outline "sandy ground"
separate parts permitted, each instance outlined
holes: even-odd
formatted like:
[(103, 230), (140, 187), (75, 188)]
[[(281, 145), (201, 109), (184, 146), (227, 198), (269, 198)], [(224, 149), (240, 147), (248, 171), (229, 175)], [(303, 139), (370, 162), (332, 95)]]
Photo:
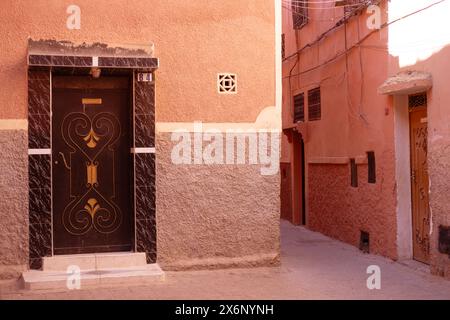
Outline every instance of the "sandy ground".
[[(234, 269), (207, 271), (167, 272), (165, 281), (146, 286), (86, 289), (71, 291), (39, 291), (33, 292), (3, 287), (0, 293), (0, 299), (450, 299), (450, 281), (428, 274), (426, 266), (413, 262), (398, 263), (378, 256), (363, 254), (356, 248), (302, 228), (282, 222), (282, 263), (280, 267), (247, 269)], [(375, 264), (381, 268), (381, 290), (369, 290), (366, 284), (368, 276), (367, 267)]]

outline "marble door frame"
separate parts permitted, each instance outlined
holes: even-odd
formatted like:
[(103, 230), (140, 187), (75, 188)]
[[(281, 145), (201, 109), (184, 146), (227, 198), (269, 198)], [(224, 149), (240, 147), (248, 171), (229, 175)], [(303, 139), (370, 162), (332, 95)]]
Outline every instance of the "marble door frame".
[[(52, 203), (52, 140), (51, 135), (52, 77), (55, 72), (71, 74), (88, 74), (92, 67), (98, 67), (112, 74), (127, 74), (133, 77), (133, 104), (130, 116), (133, 116), (133, 143), (130, 152), (133, 162), (134, 192), (134, 219), (135, 223), (134, 240), (134, 248), (136, 252), (146, 252), (148, 263), (155, 263), (157, 258), (156, 235), (155, 180), (156, 176), (155, 167), (156, 156), (155, 151), (155, 88), (154, 73), (159, 65), (158, 59), (148, 56), (89, 55), (71, 54), (37, 54), (28, 52), (28, 127), (29, 191), (29, 265), (31, 269), (42, 269), (42, 257), (53, 256)], [(146, 77), (141, 76), (145, 73)]]

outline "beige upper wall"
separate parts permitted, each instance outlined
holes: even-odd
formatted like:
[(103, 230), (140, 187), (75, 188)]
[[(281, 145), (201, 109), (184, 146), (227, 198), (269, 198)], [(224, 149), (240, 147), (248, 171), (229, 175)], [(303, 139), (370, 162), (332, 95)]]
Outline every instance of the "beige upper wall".
[[(141, 0), (79, 0), (75, 1), (55, 0), (1, 0), (0, 5), (0, 77), (0, 119), (25, 119), (27, 115), (27, 97), (26, 58), (28, 38), (66, 40), (77, 42), (97, 42), (117, 44), (142, 44), (155, 43), (155, 56), (160, 59), (160, 68), (157, 72), (157, 122), (188, 122), (192, 121), (215, 122), (254, 122), (261, 111), (266, 107), (275, 105), (275, 5), (273, 0), (233, 0), (229, 1), (207, 0), (184, 1), (170, 0), (147, 1)], [(217, 72), (229, 72), (238, 74), (238, 95), (217, 95), (216, 80)], [(75, 4), (81, 7), (81, 30), (70, 30), (66, 28), (67, 6)]]

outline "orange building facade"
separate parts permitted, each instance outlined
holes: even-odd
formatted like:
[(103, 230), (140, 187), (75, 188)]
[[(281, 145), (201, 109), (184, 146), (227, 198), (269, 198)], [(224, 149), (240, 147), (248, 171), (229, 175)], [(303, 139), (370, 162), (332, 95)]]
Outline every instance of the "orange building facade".
[[(0, 278), (17, 278), (23, 271), (53, 269), (56, 256), (70, 256), (65, 262), (77, 262), (75, 255), (119, 252), (138, 253), (149, 264), (159, 264), (163, 270), (169, 270), (279, 264), (279, 147), (262, 159), (264, 146), (260, 143), (257, 161), (245, 160), (245, 140), (248, 135), (267, 138), (273, 147), (278, 146), (281, 129), (281, 77), (275, 77), (281, 70), (280, 47), (281, 7), (272, 0), (226, 1), (77, 1), (8, 1), (0, 3), (0, 81), (2, 88), (0, 95), (0, 194)], [(237, 141), (244, 141), (242, 156)], [(232, 152), (224, 151), (231, 144)]]

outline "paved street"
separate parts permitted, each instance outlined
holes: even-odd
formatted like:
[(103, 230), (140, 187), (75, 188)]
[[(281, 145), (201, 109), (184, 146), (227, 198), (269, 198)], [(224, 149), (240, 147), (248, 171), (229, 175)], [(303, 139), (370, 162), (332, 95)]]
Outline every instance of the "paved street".
[[(396, 263), (381, 257), (362, 254), (358, 249), (302, 228), (282, 222), (282, 266), (273, 268), (238, 269), (186, 272), (167, 272), (165, 281), (145, 287), (119, 287), (60, 292), (30, 292), (3, 288), (1, 299), (450, 299), (450, 281), (427, 274), (419, 264), (412, 263), (408, 264)], [(381, 269), (381, 290), (368, 290), (366, 284), (367, 277), (366, 270), (369, 265), (378, 265)]]

